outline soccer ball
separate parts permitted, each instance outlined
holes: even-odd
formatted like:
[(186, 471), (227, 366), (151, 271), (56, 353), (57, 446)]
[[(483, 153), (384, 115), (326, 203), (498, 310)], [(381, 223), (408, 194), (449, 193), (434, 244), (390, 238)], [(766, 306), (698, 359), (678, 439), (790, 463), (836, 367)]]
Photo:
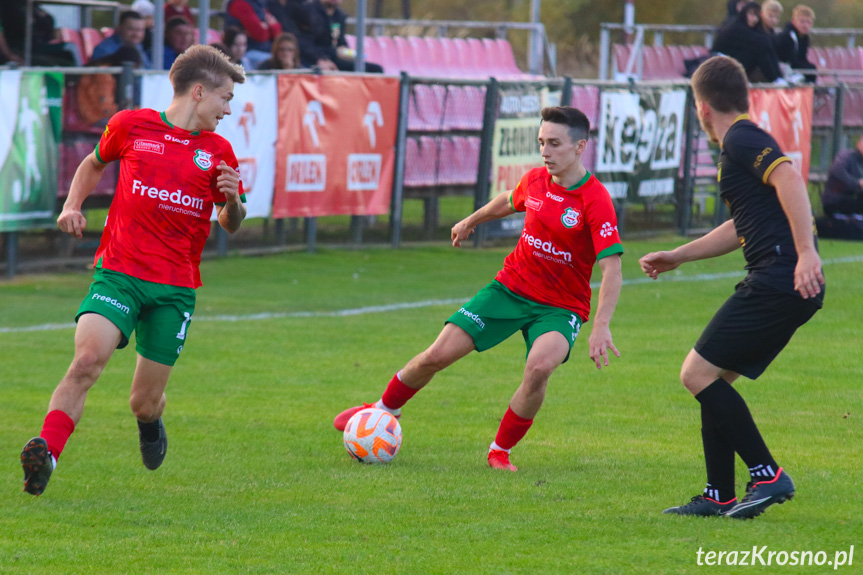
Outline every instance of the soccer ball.
[(359, 462), (372, 464), (377, 463), (388, 463), (394, 458), (400, 449), (402, 438), (402, 432), (401, 427), (395, 416), (384, 410), (373, 408), (366, 408), (353, 415), (346, 424), (343, 436), (344, 445), (350, 455)]

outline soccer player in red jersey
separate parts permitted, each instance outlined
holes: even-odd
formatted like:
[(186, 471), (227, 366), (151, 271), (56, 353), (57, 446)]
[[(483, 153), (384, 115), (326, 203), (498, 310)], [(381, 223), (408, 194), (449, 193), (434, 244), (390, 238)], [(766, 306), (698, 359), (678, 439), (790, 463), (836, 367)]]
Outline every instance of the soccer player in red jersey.
[(435, 342), (412, 360), (392, 378), (379, 402), (345, 410), (334, 419), (335, 428), (343, 431), (350, 417), (364, 407), (375, 406), (400, 416), (400, 408), (437, 373), (474, 350), (485, 352), (521, 329), (528, 350), (523, 380), (511, 400), (487, 457), (490, 467), (512, 471), (518, 470), (509, 460), (510, 450), (525, 436), (543, 402), (549, 377), (567, 359), (583, 322), (589, 319), (591, 294), (590, 277), (597, 260), (603, 274), (596, 313), (589, 341), (589, 354), (598, 369), (609, 365), (608, 349), (618, 356), (609, 326), (622, 284), (620, 255), (623, 251), (618, 234), (616, 216), (608, 190), (582, 165), (582, 155), (587, 145), (589, 121), (581, 111), (570, 107), (543, 108), (538, 140), (545, 167), (528, 171), (513, 191), (502, 193), (452, 228), (452, 246), (457, 247), (474, 232), (477, 225), (518, 212), (525, 212), (525, 224), (520, 239), (495, 279), (449, 318)]
[(185, 343), (195, 305), (195, 289), (201, 285), (199, 267), (202, 251), (210, 230), (210, 218), (215, 204), (219, 224), (230, 233), (238, 230), (246, 214), (238, 164), (230, 144), (213, 131), (224, 116), (230, 114), (234, 85), (245, 81), (244, 71), (215, 48), (197, 44), (178, 57), (168, 74), (175, 93), (171, 105), (162, 113), (149, 109), (121, 111), (111, 118), (94, 152), (82, 161), (73, 179), (68, 197), (58, 220), (59, 229), (80, 238), (87, 223), (81, 208), (111, 161), (120, 160), (120, 177), (96, 256), (94, 280), (76, 315), (75, 354), (69, 369), (53, 393), (41, 433), (26, 444), (21, 454), (25, 491), (37, 496), (43, 492), (67, 441), (82, 416), (86, 396), (114, 352), (126, 346), (133, 330), (136, 334), (137, 363), (131, 385), (130, 406), (138, 420), (140, 449), (145, 467), (155, 469), (161, 465), (167, 449), (167, 438), (161, 417), (166, 403), (164, 392), (171, 370)]

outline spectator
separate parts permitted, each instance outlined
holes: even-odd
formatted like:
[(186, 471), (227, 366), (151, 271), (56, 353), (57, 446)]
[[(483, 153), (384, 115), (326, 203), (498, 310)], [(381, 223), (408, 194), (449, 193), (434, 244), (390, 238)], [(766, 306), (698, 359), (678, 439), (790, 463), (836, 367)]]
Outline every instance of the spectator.
[[(82, 56), (76, 48), (56, 40), (54, 17), (35, 4), (33, 14), (31, 65), (38, 66), (73, 66), (82, 62)], [(0, 63), (11, 61), (23, 64), (25, 54), (26, 32), (26, 0), (1, 0), (0, 5)]]
[(191, 26), (195, 27), (195, 20), (188, 5), (188, 0), (165, 0), (164, 7), (164, 20), (167, 22), (176, 17), (183, 17)]
[[(780, 62), (787, 63), (793, 70), (806, 69), (814, 70), (816, 66), (808, 60), (809, 34), (814, 24), (815, 14), (811, 8), (803, 5), (798, 5), (793, 9), (791, 20), (778, 35), (775, 41), (775, 49)], [(808, 74), (804, 77), (807, 82), (813, 83), (817, 80), (815, 74)]]
[(856, 149), (849, 149), (838, 154), (830, 168), (822, 197), (822, 202), (825, 215), (830, 216), (837, 213), (842, 214), (863, 214), (863, 134), (861, 134), (857, 142)]
[(778, 0), (768, 0), (762, 5), (761, 14), (761, 20), (765, 30), (771, 38), (780, 31), (780, 24), (783, 8)]
[[(339, 8), (342, 0), (310, 0), (303, 5), (303, 12), (299, 22), (302, 63), (307, 67), (317, 67), (323, 70), (353, 71), (355, 67), (353, 50), (348, 47), (345, 36), (347, 14)], [(366, 72), (382, 73), (383, 69), (377, 64), (366, 62)]]
[(149, 0), (135, 0), (131, 6), (131, 10), (139, 13), (144, 18), (145, 26), (145, 33), (142, 45), (146, 53), (152, 54), (152, 42), (153, 30), (155, 23), (155, 5)]
[(272, 56), (259, 65), (258, 70), (289, 70), (301, 68), (300, 50), (298, 41), (295, 35), (291, 33), (285, 32), (280, 35), (273, 43)]
[(283, 32), (289, 32), (297, 36), (299, 35), (298, 23), (303, 21), (304, 13), (302, 8), (303, 0), (267, 0), (267, 9), (276, 19), (281, 25)]
[(164, 70), (170, 70), (171, 66), (178, 56), (194, 44), (194, 29), (192, 25), (189, 21), (182, 17), (175, 17), (166, 23), (165, 32), (164, 59)]
[(741, 10), (748, 0), (728, 0), (726, 4), (727, 12), (726, 17), (720, 25), (719, 28), (723, 28), (731, 22), (736, 19)]
[(763, 28), (760, 21), (760, 5), (756, 2), (747, 2), (735, 19), (721, 28), (717, 33), (713, 47), (713, 51), (734, 58), (742, 64), (750, 82), (773, 82), (782, 77), (777, 56), (770, 40)]
[(152, 69), (152, 63), (150, 58), (144, 50), (142, 44), (146, 31), (144, 18), (136, 11), (127, 11), (121, 14), (118, 25), (113, 34), (102, 41), (94, 48), (92, 59), (100, 59), (115, 53), (123, 46), (133, 47), (138, 50), (141, 57), (142, 69)]
[(226, 54), (230, 57), (232, 62), (240, 65), (246, 70), (252, 70), (253, 68), (246, 55), (248, 47), (248, 40), (247, 36), (243, 30), (237, 27), (232, 26), (225, 29), (223, 36), (223, 42)]
[(266, 9), (266, 0), (229, 0), (226, 9), (225, 26), (238, 26), (246, 33), (248, 46), (246, 56), (252, 67), (256, 68), (260, 63), (270, 57), (273, 42), (282, 32), (281, 26), (272, 14)]
[[(88, 74), (82, 76), (77, 85), (77, 109), (79, 118), (85, 123), (89, 124), (104, 123), (118, 111), (118, 98), (124, 104), (124, 108), (132, 104), (131, 98), (123, 98), (121, 94), (117, 94), (117, 83), (115, 77), (109, 74)], [(141, 63), (140, 54), (134, 47), (122, 46), (115, 52), (103, 58), (95, 60), (91, 59), (87, 67), (115, 67), (130, 62), (136, 67), (140, 67)]]

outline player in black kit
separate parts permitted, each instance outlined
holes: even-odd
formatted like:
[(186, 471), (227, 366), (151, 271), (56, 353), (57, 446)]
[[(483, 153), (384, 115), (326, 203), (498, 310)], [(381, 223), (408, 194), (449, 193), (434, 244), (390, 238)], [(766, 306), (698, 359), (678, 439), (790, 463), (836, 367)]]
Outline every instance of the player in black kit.
[[(739, 518), (756, 517), (772, 504), (793, 498), (795, 487), (787, 472), (774, 461), (743, 399), (731, 384), (741, 375), (754, 379), (761, 375), (799, 327), (808, 321), (823, 304), (824, 282), (814, 229), (812, 213), (804, 180), (771, 136), (748, 119), (748, 83), (743, 68), (733, 59), (717, 55), (703, 63), (691, 78), (700, 123), (712, 141), (721, 143), (719, 178), (720, 195), (729, 207), (732, 218), (703, 237), (670, 251), (650, 253), (639, 260), (643, 271), (653, 279), (683, 263), (723, 255), (742, 246), (748, 274), (714, 316), (683, 363), (680, 380), (701, 404), (702, 434), (708, 481), (705, 491), (684, 505), (667, 509), (663, 513), (703, 516), (721, 515)], [(751, 478), (744, 498), (738, 502), (735, 495), (735, 451), (748, 466)]]

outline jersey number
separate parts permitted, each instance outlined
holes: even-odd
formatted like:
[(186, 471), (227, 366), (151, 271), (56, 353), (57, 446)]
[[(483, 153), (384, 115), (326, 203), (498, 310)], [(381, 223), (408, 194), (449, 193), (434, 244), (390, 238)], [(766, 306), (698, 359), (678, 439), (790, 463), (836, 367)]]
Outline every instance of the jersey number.
[(187, 327), (191, 320), (191, 314), (187, 312), (184, 312), (184, 316), (185, 318), (182, 324), (181, 331), (176, 335), (176, 339), (185, 340)]

